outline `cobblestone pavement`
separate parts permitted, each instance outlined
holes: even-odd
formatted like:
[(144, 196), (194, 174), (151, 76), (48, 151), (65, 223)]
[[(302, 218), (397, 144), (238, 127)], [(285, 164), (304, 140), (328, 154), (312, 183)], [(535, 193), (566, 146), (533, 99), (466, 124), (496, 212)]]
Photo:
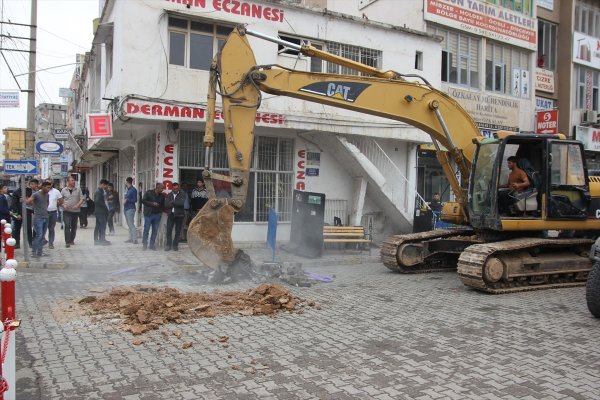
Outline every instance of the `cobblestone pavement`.
[[(496, 296), (483, 294), (464, 287), (453, 272), (404, 276), (390, 272), (377, 261), (377, 253), (329, 250), (321, 259), (304, 259), (279, 251), (277, 260), (301, 260), (308, 271), (335, 276), (334, 282), (290, 289), (297, 296), (318, 302), (322, 309), (308, 308), (304, 314), (282, 314), (274, 318), (263, 316), (227, 316), (214, 318), (214, 325), (205, 320), (167, 327), (183, 331), (181, 338), (163, 336), (157, 331), (142, 335), (144, 345), (132, 345), (133, 335), (114, 328), (114, 320), (93, 320), (88, 317), (61, 313), (66, 302), (91, 294), (89, 288), (109, 288), (117, 285), (153, 282), (189, 291), (249, 289), (256, 284), (248, 281), (217, 287), (208, 285), (188, 268), (196, 262), (185, 245), (177, 252), (141, 251), (141, 247), (122, 243), (126, 238), (125, 229), (118, 228), (111, 247), (93, 247), (90, 228), (78, 232), (77, 244), (68, 250), (60, 241), (45, 260), (18, 270), (17, 313), (23, 324), (17, 331), (17, 398), (22, 399), (442, 399), (594, 399), (600, 396), (600, 320), (592, 318), (585, 305), (585, 288), (560, 289)], [(257, 261), (270, 261), (270, 253), (260, 247), (246, 250)], [(229, 336), (228, 348), (214, 339), (223, 335)], [(183, 350), (182, 341), (193, 341), (193, 347)]]

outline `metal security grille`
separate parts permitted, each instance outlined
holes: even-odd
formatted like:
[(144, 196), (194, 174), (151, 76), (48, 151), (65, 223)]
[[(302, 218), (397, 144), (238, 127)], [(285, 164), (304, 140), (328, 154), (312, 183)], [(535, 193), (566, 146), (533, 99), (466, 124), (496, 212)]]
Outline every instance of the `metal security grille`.
[[(293, 187), (294, 143), (293, 139), (258, 136), (255, 139), (252, 165), (250, 175), (247, 200), (245, 206), (235, 217), (236, 222), (263, 222), (268, 220), (268, 208), (274, 208), (278, 213), (279, 222), (289, 222), (291, 218), (291, 208)], [(179, 140), (179, 150), (180, 168), (197, 169), (204, 169), (204, 160), (203, 133), (198, 131), (189, 131), (181, 130)], [(213, 170), (223, 172), (228, 169), (228, 165), (224, 135), (219, 134), (215, 136), (215, 143), (213, 147)]]
[(347, 200), (339, 199), (326, 199), (325, 203), (324, 220), (324, 224), (334, 225), (334, 217), (337, 217), (341, 219), (342, 224), (347, 225), (348, 221)]
[[(203, 169), (205, 162), (205, 149), (203, 143), (204, 133), (199, 131), (181, 130), (179, 138), (179, 152), (180, 168), (197, 169)], [(213, 146), (213, 164), (212, 168), (219, 169), (228, 169), (228, 164), (226, 150), (225, 139), (223, 134), (215, 134), (215, 142)]]
[(291, 205), (293, 189), (293, 140), (289, 139), (269, 137), (258, 137), (255, 143), (255, 163), (257, 167), (253, 169), (255, 176), (254, 182), (255, 186), (254, 190), (255, 222), (268, 221), (268, 209), (273, 208), (277, 211), (279, 221), (291, 221)]
[[(327, 42), (327, 51), (336, 55), (346, 58), (377, 68), (381, 68), (382, 51), (380, 51), (356, 46), (332, 42)], [(358, 71), (327, 62), (327, 72), (331, 73), (351, 75), (361, 75)]]

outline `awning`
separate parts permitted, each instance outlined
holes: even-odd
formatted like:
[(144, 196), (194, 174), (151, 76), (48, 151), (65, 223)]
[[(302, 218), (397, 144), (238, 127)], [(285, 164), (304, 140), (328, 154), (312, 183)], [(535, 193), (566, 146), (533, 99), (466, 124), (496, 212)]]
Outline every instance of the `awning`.
[(96, 149), (94, 150), (89, 150), (85, 151), (81, 157), (74, 163), (73, 168), (75, 170), (82, 170), (81, 173), (84, 170), (87, 170), (95, 166), (106, 162), (114, 157), (118, 155), (118, 150), (110, 150)]

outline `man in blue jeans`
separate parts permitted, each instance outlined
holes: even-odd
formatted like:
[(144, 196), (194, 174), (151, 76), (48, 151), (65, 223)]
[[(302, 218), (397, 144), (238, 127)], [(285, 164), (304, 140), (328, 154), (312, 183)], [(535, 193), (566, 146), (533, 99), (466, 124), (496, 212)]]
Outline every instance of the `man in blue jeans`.
[[(144, 195), (142, 199), (144, 219), (143, 240), (143, 251), (147, 250), (148, 246), (152, 250), (156, 250), (155, 243), (165, 202), (162, 194), (164, 186), (160, 182), (156, 184), (155, 188), (147, 191)], [(153, 228), (149, 242), (148, 239), (150, 228)]]
[(124, 195), (124, 213), (128, 227), (129, 231), (129, 239), (124, 242), (129, 243), (137, 244), (136, 231), (134, 220), (138, 195), (137, 190), (133, 185), (133, 177), (126, 177), (126, 191)]
[(52, 186), (51, 182), (44, 182), (41, 187), (41, 189), (36, 192), (30, 197), (26, 199), (26, 205), (33, 205), (33, 217), (32, 224), (35, 234), (32, 243), (32, 258), (38, 258), (47, 255), (42, 252), (43, 246), (43, 241), (48, 225), (49, 217), (48, 208), (49, 200), (48, 193)]

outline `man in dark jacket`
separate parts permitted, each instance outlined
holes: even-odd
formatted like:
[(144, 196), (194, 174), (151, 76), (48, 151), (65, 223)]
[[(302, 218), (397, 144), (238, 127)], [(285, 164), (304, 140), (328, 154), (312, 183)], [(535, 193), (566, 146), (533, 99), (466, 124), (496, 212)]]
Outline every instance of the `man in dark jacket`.
[(8, 192), (8, 187), (5, 185), (0, 185), (0, 220), (2, 219), (6, 220), (7, 224), (11, 222), (10, 218), (11, 214), (10, 206), (8, 200), (6, 196)]
[[(26, 188), (26, 193), (24, 198), (22, 197), (21, 188), (19, 188), (13, 192), (13, 199), (11, 208), (13, 212), (13, 237), (16, 241), (15, 249), (20, 249), (20, 236), (22, 224), (22, 206), (26, 199), (32, 196), (33, 193), (38, 190), (39, 182), (37, 179), (31, 179)], [(31, 248), (33, 237), (32, 223), (33, 215), (33, 208), (30, 206), (26, 206), (27, 212), (27, 222), (26, 226), (28, 242)]]
[(105, 193), (109, 182), (105, 179), (101, 179), (99, 186), (94, 195), (96, 225), (94, 231), (94, 244), (106, 246), (112, 244), (105, 239), (106, 229), (108, 218), (108, 213), (109, 211), (105, 199)]
[[(147, 250), (148, 246), (152, 250), (156, 250), (155, 243), (160, 223), (161, 214), (165, 204), (162, 192), (164, 187), (162, 183), (158, 182), (155, 187), (156, 188), (146, 191), (142, 199), (142, 203), (144, 207), (143, 214), (144, 214), (143, 245), (143, 251)], [(152, 231), (149, 244), (148, 242), (148, 238), (151, 227)]]
[[(167, 226), (165, 250), (166, 251), (172, 250), (177, 251), (180, 237), (181, 229), (186, 210), (189, 209), (189, 204), (186, 192), (180, 190), (179, 184), (175, 182), (172, 186), (172, 190), (167, 197), (165, 207), (169, 210), (167, 222)], [(173, 241), (172, 236), (173, 227), (175, 227), (175, 233)]]

